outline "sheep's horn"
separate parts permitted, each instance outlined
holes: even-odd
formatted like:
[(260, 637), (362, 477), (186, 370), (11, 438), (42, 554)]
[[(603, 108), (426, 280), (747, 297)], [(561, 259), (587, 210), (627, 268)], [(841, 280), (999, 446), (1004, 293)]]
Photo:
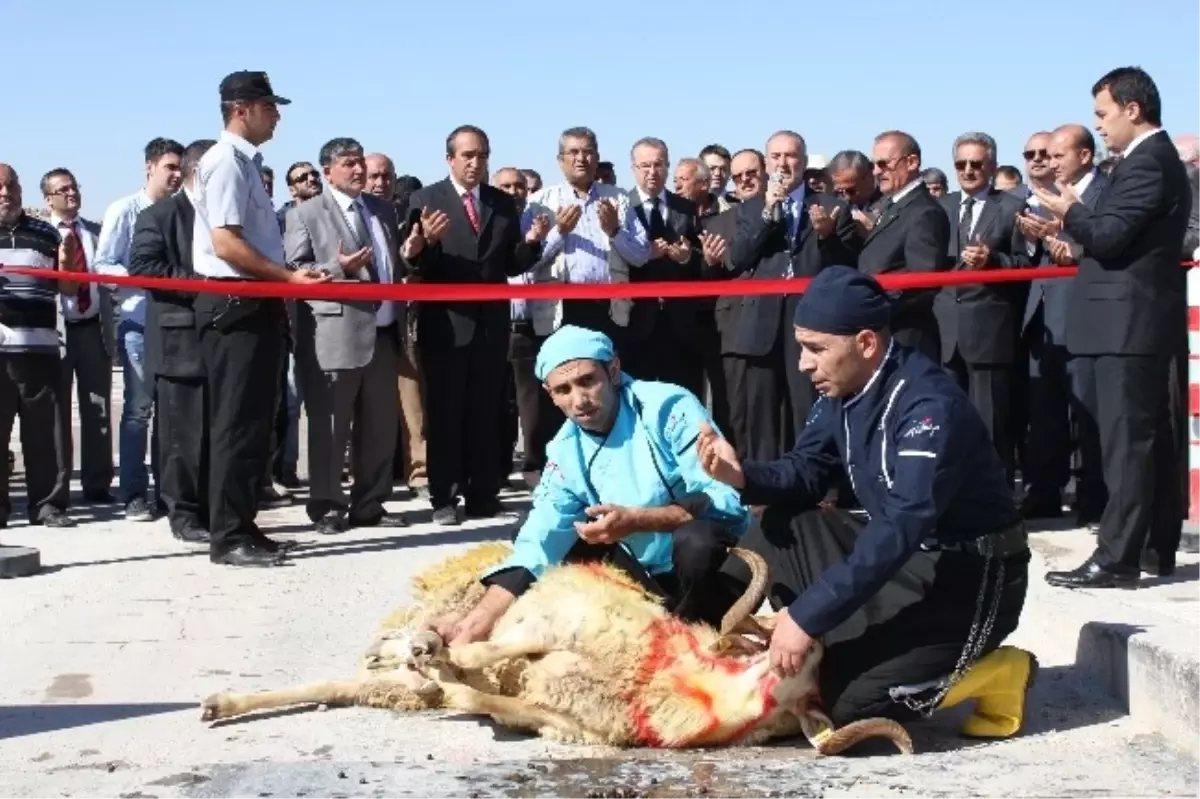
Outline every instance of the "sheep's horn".
[(880, 737), (890, 739), (904, 755), (913, 755), (913, 746), (911, 738), (903, 726), (894, 720), (879, 718), (872, 718), (853, 722), (821, 737), (816, 747), (818, 752), (823, 755), (836, 755), (869, 738)]
[(721, 634), (729, 634), (745, 619), (753, 614), (761, 604), (766, 592), (768, 577), (768, 567), (762, 556), (750, 550), (734, 546), (729, 552), (745, 562), (751, 573), (751, 580), (744, 593), (723, 617), (720, 627)]

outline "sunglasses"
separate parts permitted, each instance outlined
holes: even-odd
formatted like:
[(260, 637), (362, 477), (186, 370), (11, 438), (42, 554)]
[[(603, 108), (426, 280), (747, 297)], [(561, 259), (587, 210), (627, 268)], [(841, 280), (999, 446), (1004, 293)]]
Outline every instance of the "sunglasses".
[(969, 169), (977, 171), (981, 171), (986, 163), (980, 160), (958, 160), (954, 162), (955, 169), (960, 172)]
[(748, 180), (761, 178), (761, 173), (759, 170), (755, 169), (732, 174), (731, 179), (735, 182), (739, 183)]
[(1037, 149), (1035, 150), (1027, 150), (1023, 152), (1023, 156), (1026, 161), (1029, 161), (1037, 159), (1046, 160), (1051, 157), (1046, 149)]
[(319, 182), (320, 178), (319, 174), (315, 171), (308, 171), (303, 173), (289, 177), (288, 180), (289, 185), (294, 185), (303, 182), (310, 181)]

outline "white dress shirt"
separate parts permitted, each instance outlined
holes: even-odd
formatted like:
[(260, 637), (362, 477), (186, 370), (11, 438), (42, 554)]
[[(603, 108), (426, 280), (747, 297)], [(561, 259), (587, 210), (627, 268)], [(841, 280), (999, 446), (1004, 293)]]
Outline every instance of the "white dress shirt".
[[(380, 284), (392, 283), (393, 267), (381, 221), (371, 213), (366, 203), (362, 202), (361, 195), (352, 198), (331, 185), (328, 189), (341, 211), (348, 227), (353, 231), (358, 221), (354, 218), (357, 213), (361, 213), (362, 219), (366, 224), (372, 250), (372, 265)], [(397, 320), (393, 301), (381, 301), (376, 314), (376, 327), (386, 327)]]
[[(62, 236), (65, 232), (64, 226), (71, 225), (82, 246), (86, 259), (88, 273), (98, 273), (96, 254), (99, 240), (82, 224), (82, 220), (77, 217), (73, 222), (68, 222), (52, 212), (49, 221)], [(89, 283), (88, 287), (91, 302), (87, 312), (81, 314), (78, 308), (78, 292), (74, 291), (67, 292), (60, 295), (60, 306), (63, 319), (67, 322), (78, 322), (95, 317), (100, 311), (98, 283)]]

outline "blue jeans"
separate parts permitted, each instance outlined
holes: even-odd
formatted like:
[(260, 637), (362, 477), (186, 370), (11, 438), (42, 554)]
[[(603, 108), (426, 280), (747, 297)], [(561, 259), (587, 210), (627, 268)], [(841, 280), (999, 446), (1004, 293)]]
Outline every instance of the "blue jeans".
[[(124, 379), (123, 407), (119, 435), (119, 480), (122, 500), (127, 504), (138, 496), (148, 500), (149, 477), (145, 463), (153, 408), (152, 386), (145, 381), (144, 329), (142, 325), (128, 321), (121, 321), (118, 326), (118, 344)], [(157, 446), (151, 449), (151, 467), (154, 473), (156, 487), (158, 466)]]

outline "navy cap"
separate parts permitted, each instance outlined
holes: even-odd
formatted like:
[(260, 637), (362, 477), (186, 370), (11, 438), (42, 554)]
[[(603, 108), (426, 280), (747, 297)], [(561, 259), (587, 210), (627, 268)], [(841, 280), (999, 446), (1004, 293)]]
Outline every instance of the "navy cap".
[(890, 322), (892, 303), (885, 291), (874, 278), (853, 268), (844, 266), (830, 266), (819, 272), (812, 280), (797, 304), (794, 316), (794, 326), (832, 335), (854, 335), (863, 330), (877, 331), (886, 328)]
[(220, 83), (220, 98), (222, 102), (236, 102), (272, 101), (280, 105), (290, 104), (290, 100), (274, 94), (267, 73), (260, 71), (239, 71), (227, 75)]

